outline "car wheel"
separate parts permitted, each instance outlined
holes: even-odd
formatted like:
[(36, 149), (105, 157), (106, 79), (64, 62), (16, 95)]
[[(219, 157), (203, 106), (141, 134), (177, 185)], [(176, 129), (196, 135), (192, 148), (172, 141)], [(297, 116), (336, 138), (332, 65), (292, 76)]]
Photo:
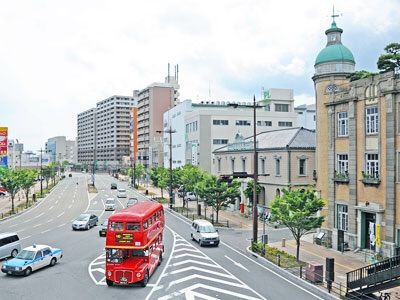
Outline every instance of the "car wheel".
[(90, 229), (90, 226), (91, 225), (87, 224), (85, 229), (88, 230)]
[(25, 276), (29, 276), (32, 272), (32, 270), (29, 266), (25, 271), (24, 274)]
[(112, 281), (108, 279), (106, 279), (107, 286), (113, 286), (113, 281)]
[(203, 245), (203, 243), (201, 239), (199, 239), (199, 246), (202, 247)]
[(18, 253), (18, 250), (17, 249), (13, 249), (11, 253), (11, 255), (14, 259), (17, 255)]
[(140, 285), (141, 283), (141, 287), (146, 287), (149, 280), (149, 274), (147, 269), (144, 276), (144, 278), (141, 282)]
[(52, 258), (50, 262), (50, 266), (54, 266), (56, 264), (57, 260), (56, 258)]
[(191, 238), (193, 242), (195, 240), (193, 236), (193, 234), (191, 234)]

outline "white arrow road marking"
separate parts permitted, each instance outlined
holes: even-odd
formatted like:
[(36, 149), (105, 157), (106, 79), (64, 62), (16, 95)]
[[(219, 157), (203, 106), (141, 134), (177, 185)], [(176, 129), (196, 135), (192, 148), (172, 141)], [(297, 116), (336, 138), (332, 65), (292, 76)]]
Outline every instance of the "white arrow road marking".
[[(197, 283), (199, 284), (196, 284), (187, 288), (181, 290), (180, 292), (182, 292), (186, 294), (188, 292), (193, 292), (191, 291), (198, 288), (202, 288), (212, 290), (221, 293), (226, 294), (239, 298), (250, 300), (258, 300), (261, 298), (256, 298), (251, 296), (245, 295), (238, 293), (215, 287), (203, 284)], [(262, 298), (260, 299), (266, 299), (260, 295)], [(203, 299), (207, 299), (209, 298), (205, 298)]]
[(198, 249), (194, 248), (181, 248), (179, 249), (174, 251), (174, 253), (184, 251), (190, 251), (199, 253), (200, 251)]
[(96, 269), (92, 269), (92, 271), (97, 271), (103, 274), (105, 274), (105, 270), (101, 268), (94, 268)]
[(223, 269), (221, 266), (216, 265), (199, 261), (193, 260), (185, 260), (175, 263), (171, 264), (171, 266), (179, 266), (185, 264), (197, 264), (210, 267), (218, 268)]
[(217, 298), (192, 291), (188, 291), (185, 293), (186, 299), (187, 300), (196, 300), (198, 298), (209, 300), (218, 300), (218, 298)]
[(248, 272), (250, 271), (241, 264), (235, 261), (226, 255), (224, 256), (229, 260), (235, 265), (247, 271)]
[(237, 287), (245, 288), (246, 289), (250, 289), (247, 285), (238, 283), (239, 282), (232, 282), (215, 278), (211, 278), (206, 276), (195, 274), (193, 274), (170, 282), (167, 287), (166, 290), (170, 289), (173, 285), (180, 284), (180, 283), (194, 279), (197, 279), (210, 280), (213, 282), (217, 282), (219, 283)]
[(94, 200), (93, 205), (96, 205), (98, 202), (99, 201), (95, 201)]
[(174, 258), (190, 257), (204, 259), (208, 259), (203, 253), (203, 256), (196, 255), (188, 253), (184, 253), (186, 254), (180, 254), (173, 257)]

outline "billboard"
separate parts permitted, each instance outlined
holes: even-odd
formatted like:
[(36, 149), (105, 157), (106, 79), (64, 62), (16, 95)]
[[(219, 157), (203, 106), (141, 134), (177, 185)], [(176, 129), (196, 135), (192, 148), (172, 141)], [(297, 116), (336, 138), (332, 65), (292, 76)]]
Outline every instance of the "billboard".
[(6, 127), (0, 127), (0, 167), (8, 167), (8, 128)]

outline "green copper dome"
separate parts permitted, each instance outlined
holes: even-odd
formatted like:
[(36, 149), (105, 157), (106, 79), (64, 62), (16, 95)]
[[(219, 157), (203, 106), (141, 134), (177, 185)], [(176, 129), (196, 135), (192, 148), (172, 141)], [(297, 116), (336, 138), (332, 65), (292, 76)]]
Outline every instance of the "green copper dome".
[(320, 51), (316, 59), (315, 64), (316, 65), (323, 63), (337, 61), (343, 62), (344, 61), (355, 63), (355, 61), (353, 55), (349, 49), (339, 42), (338, 44), (333, 44), (329, 45)]

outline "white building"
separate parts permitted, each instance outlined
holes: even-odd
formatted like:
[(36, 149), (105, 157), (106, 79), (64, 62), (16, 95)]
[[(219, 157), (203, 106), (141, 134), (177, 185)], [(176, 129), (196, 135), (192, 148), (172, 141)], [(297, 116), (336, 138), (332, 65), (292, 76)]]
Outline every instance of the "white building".
[[(186, 164), (198, 165), (203, 169), (209, 172), (213, 172), (213, 152), (217, 149), (229, 143), (232, 143), (235, 136), (238, 133), (244, 136), (250, 136), (253, 132), (253, 107), (240, 107), (236, 108), (229, 106), (229, 102), (222, 101), (193, 103), (189, 100), (178, 105), (168, 112), (164, 114), (164, 129), (168, 129), (171, 123), (172, 130), (178, 131), (172, 134), (173, 146), (173, 166), (176, 167)], [(287, 89), (270, 89), (268, 92), (269, 97), (259, 105), (267, 105), (265, 107), (257, 109), (257, 132), (260, 132), (297, 126), (297, 115), (294, 109), (293, 90)], [(168, 166), (169, 154), (169, 133), (164, 133), (163, 142), (164, 140), (164, 166)], [(253, 103), (242, 102), (238, 104), (251, 105)]]
[(301, 127), (313, 130), (315, 130), (316, 126), (316, 111), (315, 104), (309, 105), (304, 104), (294, 108), (297, 113), (298, 119), (297, 117), (298, 126)]
[(96, 138), (96, 108), (93, 108), (78, 114), (77, 119), (77, 157), (78, 163), (82, 164), (86, 164), (94, 162), (94, 150)]
[(76, 163), (77, 159), (76, 154), (76, 142), (71, 140), (67, 140), (65, 136), (56, 136), (58, 137), (49, 138), (45, 145), (45, 153), (49, 154), (49, 156), (52, 162), (58, 162), (67, 161), (71, 163)]

